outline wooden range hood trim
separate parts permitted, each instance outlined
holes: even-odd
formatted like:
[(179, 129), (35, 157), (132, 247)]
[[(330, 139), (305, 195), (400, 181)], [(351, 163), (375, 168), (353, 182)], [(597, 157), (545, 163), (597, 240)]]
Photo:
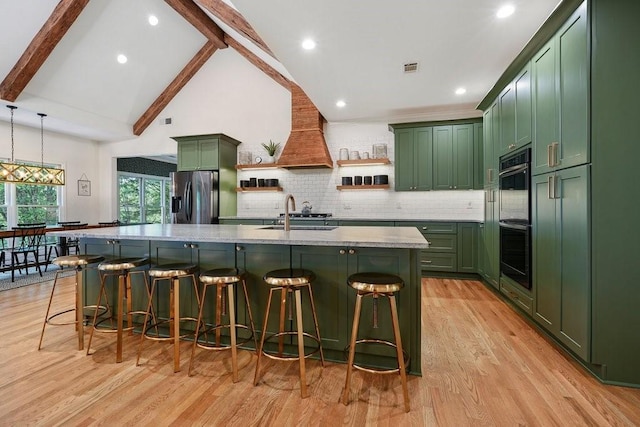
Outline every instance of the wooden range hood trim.
[(327, 122), (301, 88), (295, 84), (291, 82), (291, 96), (292, 102), (291, 115), (291, 124), (292, 130), (279, 158), (277, 164), (280, 167), (292, 169), (297, 168), (333, 168), (333, 162), (324, 137), (323, 124)]

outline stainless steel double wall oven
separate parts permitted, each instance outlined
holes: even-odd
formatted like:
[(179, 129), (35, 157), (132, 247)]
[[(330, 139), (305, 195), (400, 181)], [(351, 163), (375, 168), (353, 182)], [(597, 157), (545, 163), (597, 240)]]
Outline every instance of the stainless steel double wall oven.
[(530, 167), (531, 149), (526, 149), (500, 159), (499, 187), (500, 207), (499, 214), (500, 236), (500, 273), (527, 289), (531, 289), (532, 282), (531, 273), (531, 171)]

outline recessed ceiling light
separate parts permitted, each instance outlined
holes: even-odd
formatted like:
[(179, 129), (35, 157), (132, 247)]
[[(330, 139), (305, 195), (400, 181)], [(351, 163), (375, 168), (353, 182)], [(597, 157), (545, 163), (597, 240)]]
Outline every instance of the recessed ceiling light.
[(155, 15), (151, 15), (148, 17), (148, 21), (150, 25), (155, 26), (157, 25), (159, 21), (157, 17)]
[(336, 106), (340, 108), (342, 108), (346, 106), (346, 102), (343, 100), (339, 100), (336, 102)]
[(515, 10), (514, 6), (510, 4), (508, 4), (499, 8), (496, 14), (497, 18), (505, 18), (513, 14)]
[(314, 40), (310, 39), (305, 39), (302, 43), (302, 47), (306, 50), (311, 50), (315, 48), (316, 47), (316, 43)]
[(121, 64), (125, 64), (127, 62), (128, 58), (123, 54), (119, 54), (117, 57), (117, 61)]
[(466, 89), (462, 87), (460, 87), (456, 89), (455, 92), (456, 95), (461, 95), (465, 93), (466, 93)]

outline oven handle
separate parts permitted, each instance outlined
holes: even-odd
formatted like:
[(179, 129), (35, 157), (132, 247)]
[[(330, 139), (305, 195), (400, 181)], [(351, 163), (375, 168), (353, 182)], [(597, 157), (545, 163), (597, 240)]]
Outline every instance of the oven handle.
[(528, 164), (520, 164), (516, 165), (500, 171), (499, 174), (500, 177), (507, 174), (513, 174), (518, 173), (522, 171), (526, 171), (528, 168)]
[(514, 223), (509, 223), (501, 221), (500, 220), (499, 225), (500, 227), (507, 228), (522, 230), (527, 230), (529, 229), (529, 225), (518, 224)]

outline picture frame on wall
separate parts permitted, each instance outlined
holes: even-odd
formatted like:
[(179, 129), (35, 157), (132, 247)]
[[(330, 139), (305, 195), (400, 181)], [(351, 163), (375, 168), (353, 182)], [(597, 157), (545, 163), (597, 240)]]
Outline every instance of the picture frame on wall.
[(81, 196), (91, 196), (91, 181), (89, 180), (84, 180), (80, 179), (79, 181), (78, 179), (78, 195)]

